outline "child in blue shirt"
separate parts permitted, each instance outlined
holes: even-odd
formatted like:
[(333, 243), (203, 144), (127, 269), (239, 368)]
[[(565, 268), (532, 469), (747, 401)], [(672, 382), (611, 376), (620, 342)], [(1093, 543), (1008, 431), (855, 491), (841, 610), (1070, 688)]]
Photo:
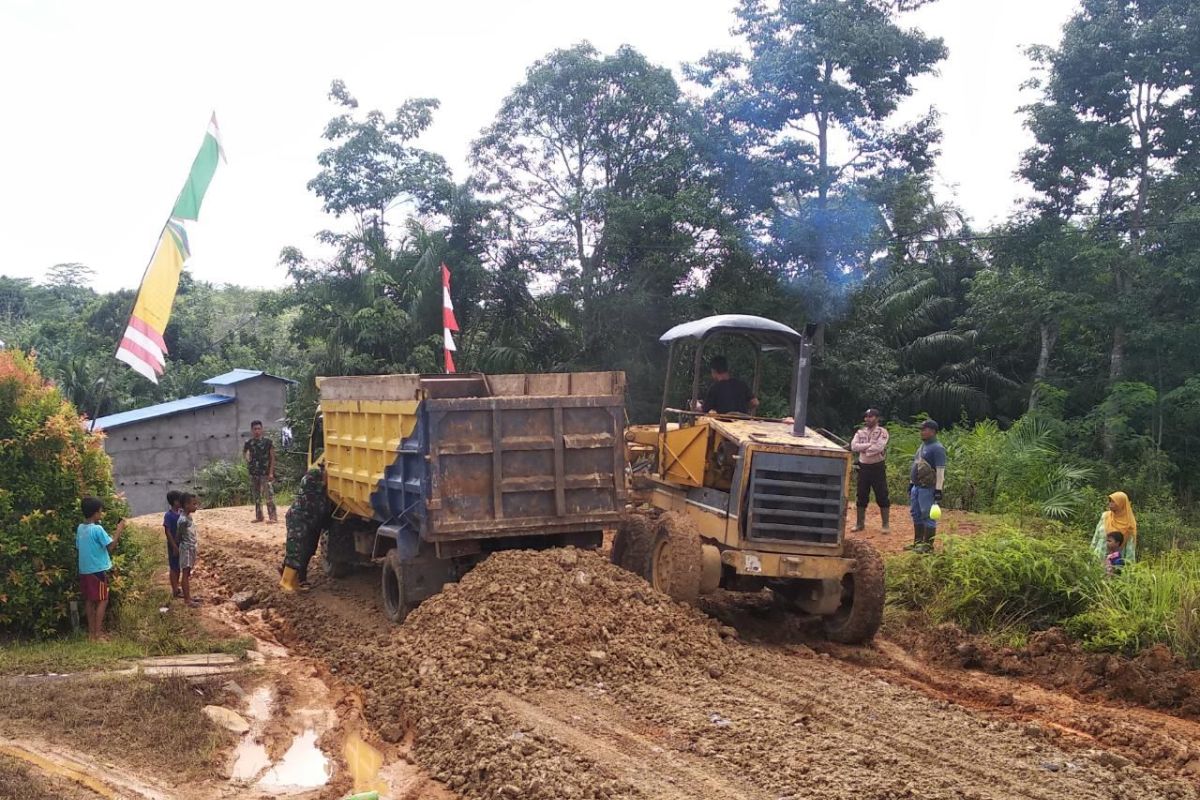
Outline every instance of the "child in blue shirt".
[(178, 598), (182, 597), (182, 591), (180, 587), (180, 569), (179, 550), (177, 538), (177, 529), (180, 513), (182, 509), (182, 491), (172, 490), (167, 493), (168, 509), (164, 515), (163, 522), (164, 531), (167, 542), (167, 554), (169, 569), (170, 583), (174, 597)]
[(115, 549), (124, 531), (125, 521), (120, 519), (115, 530), (115, 536), (110, 536), (99, 522), (103, 515), (102, 501), (94, 497), (84, 497), (81, 501), (81, 511), (85, 521), (77, 527), (76, 537), (80, 586), (85, 602), (85, 612), (88, 624), (89, 639), (96, 640), (103, 638), (103, 621), (108, 602), (108, 590), (109, 572), (112, 568), (111, 554)]
[(1107, 575), (1119, 575), (1125, 563), (1123, 556), (1124, 535), (1119, 532), (1109, 532), (1106, 538), (1106, 550), (1105, 567)]

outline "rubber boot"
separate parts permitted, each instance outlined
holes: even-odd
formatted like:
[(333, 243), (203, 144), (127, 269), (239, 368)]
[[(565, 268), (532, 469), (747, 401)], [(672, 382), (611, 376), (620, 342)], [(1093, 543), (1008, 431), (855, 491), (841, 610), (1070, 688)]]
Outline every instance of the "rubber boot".
[(930, 526), (924, 526), (925, 536), (925, 541), (924, 552), (933, 552), (934, 546), (934, 539), (936, 532), (936, 527)]
[(865, 524), (866, 508), (860, 507), (856, 507), (856, 523), (853, 531), (857, 532), (865, 530)]
[(914, 525), (914, 540), (912, 544), (905, 547), (904, 550), (915, 551), (920, 551), (924, 548), (926, 526), (922, 525)]
[(285, 592), (292, 593), (298, 591), (299, 587), (298, 573), (293, 567), (285, 567), (282, 574), (279, 584), (280, 589)]
[(882, 525), (882, 532), (887, 534), (890, 530), (889, 525), (890, 507), (880, 507), (880, 513)]

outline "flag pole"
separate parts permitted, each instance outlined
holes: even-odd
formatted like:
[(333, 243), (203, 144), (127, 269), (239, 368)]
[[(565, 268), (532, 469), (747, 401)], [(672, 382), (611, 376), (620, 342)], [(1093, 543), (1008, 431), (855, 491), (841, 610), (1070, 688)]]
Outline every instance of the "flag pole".
[[(156, 256), (164, 234), (168, 229), (174, 213), (188, 186), (188, 180), (186, 176), (168, 214), (160, 230), (159, 236), (155, 238), (153, 248), (125, 319), (127, 325), (134, 312), (147, 276)], [(93, 431), (103, 403), (106, 397), (116, 360), (116, 356), (120, 349), (122, 339), (119, 339), (104, 374), (100, 380), (101, 385), (94, 404), (92, 416), (88, 428), (89, 433)], [(210, 120), (215, 121), (215, 111), (210, 114)], [(191, 173), (191, 165), (189, 165), (188, 177)]]

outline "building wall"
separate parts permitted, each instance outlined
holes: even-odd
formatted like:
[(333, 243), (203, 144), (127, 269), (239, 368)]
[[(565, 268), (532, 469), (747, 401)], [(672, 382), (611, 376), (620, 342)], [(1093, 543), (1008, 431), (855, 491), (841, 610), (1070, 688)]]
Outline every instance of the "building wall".
[(124, 493), (135, 516), (165, 509), (165, 494), (172, 489), (192, 491), (195, 471), (218, 459), (234, 461), (241, 457), (243, 443), (249, 436), (250, 421), (261, 418), (267, 428), (277, 428), (284, 412), (286, 385), (276, 380), (259, 378), (236, 384), (235, 402), (194, 411), (187, 411), (122, 426), (106, 432), (105, 449), (112, 459), (117, 490)]
[(254, 420), (261, 420), (267, 430), (278, 430), (281, 424), (279, 420), (284, 416), (289, 385), (275, 378), (259, 377), (243, 381), (233, 386), (237, 400), (233, 405), (237, 408), (237, 433), (243, 442), (250, 437), (250, 423)]

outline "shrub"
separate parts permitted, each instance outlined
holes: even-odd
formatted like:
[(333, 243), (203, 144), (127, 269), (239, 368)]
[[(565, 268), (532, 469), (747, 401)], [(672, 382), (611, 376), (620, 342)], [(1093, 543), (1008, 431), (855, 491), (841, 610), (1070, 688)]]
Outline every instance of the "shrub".
[(244, 461), (235, 462), (224, 460), (217, 460), (196, 471), (193, 483), (205, 507), (220, 507), (244, 505), (250, 502), (248, 468)]
[[(1041, 416), (1026, 416), (1005, 431), (991, 420), (981, 421), (973, 427), (944, 430), (938, 437), (949, 453), (945, 488), (946, 504), (971, 511), (1026, 514), (1057, 520), (1072, 519), (1087, 510), (1087, 494), (1083, 491), (1095, 475), (1090, 467), (1066, 461), (1058, 446), (1060, 422)], [(911, 460), (920, 444), (919, 429), (915, 425), (893, 425), (889, 429), (889, 488), (901, 503), (906, 498)]]
[(1131, 654), (1156, 643), (1166, 644), (1176, 655), (1200, 664), (1200, 553), (1175, 551), (1126, 567), (1121, 574), (1095, 584), (1089, 594), (1089, 608), (1067, 621), (1067, 629), (1089, 649), (1122, 651)]
[(1057, 530), (1039, 534), (1008, 528), (972, 537), (945, 536), (942, 551), (927, 555), (907, 554), (892, 558), (887, 566), (890, 600), (911, 608), (924, 609), (935, 622), (950, 621), (975, 632), (1011, 629), (1036, 629), (1053, 625), (1084, 610), (1102, 572), (1086, 541)]
[[(237, 461), (217, 460), (196, 471), (192, 482), (206, 507), (223, 507), (244, 505), (250, 502), (248, 467), (240, 457)], [(264, 433), (275, 445), (276, 456), (275, 469), (275, 494), (277, 505), (284, 506), (307, 469), (307, 454), (304, 441), (293, 442), (291, 450), (284, 450), (279, 430), (269, 430)]]
[[(55, 388), (40, 376), (33, 360), (15, 350), (0, 351), (0, 630), (46, 637), (64, 628), (69, 620), (69, 601), (78, 599), (77, 560), (74, 532), (80, 521), (80, 497), (93, 494), (104, 502), (109, 527), (129, 512), (122, 499), (115, 494), (110, 461), (102, 447), (102, 435), (87, 433), (76, 410)], [(123, 557), (135, 546), (124, 538), (114, 562), (119, 572)], [(119, 600), (121, 585), (120, 578), (112, 586), (114, 601)]]

